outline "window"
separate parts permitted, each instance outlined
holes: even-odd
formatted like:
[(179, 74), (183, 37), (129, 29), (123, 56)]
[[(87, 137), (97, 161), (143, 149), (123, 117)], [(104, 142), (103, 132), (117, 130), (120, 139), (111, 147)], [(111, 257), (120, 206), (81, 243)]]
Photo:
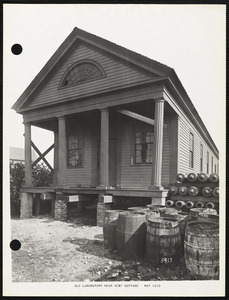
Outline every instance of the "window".
[(215, 163), (215, 171), (213, 172), (217, 173), (217, 168)]
[(61, 86), (69, 86), (78, 84), (104, 77), (104, 75), (102, 71), (96, 64), (89, 62), (82, 62), (71, 68), (71, 69), (64, 77), (62, 81)]
[(211, 171), (213, 174), (213, 155), (211, 158)]
[(190, 134), (189, 141), (189, 160), (190, 168), (193, 168), (194, 166), (194, 136), (191, 132)]
[(200, 172), (203, 172), (203, 146), (204, 145), (200, 144)]
[(70, 135), (68, 137), (68, 144), (67, 155), (67, 159), (68, 167), (78, 167), (82, 166), (82, 156), (83, 152), (82, 139), (80, 136)]
[(209, 174), (209, 152), (207, 150), (207, 174)]
[(152, 157), (153, 137), (153, 132), (151, 131), (146, 131), (148, 130), (144, 131), (137, 131), (135, 134), (135, 163), (137, 164), (152, 163)]

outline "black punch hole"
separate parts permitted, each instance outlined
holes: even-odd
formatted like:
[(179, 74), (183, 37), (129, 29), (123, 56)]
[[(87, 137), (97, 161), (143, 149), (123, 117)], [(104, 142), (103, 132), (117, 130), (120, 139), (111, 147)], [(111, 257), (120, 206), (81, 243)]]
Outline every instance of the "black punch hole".
[(10, 244), (10, 248), (15, 251), (19, 250), (21, 247), (21, 242), (19, 240), (15, 239), (11, 241)]
[(21, 54), (23, 49), (21, 45), (19, 44), (14, 44), (11, 48), (11, 50), (14, 55), (17, 55)]

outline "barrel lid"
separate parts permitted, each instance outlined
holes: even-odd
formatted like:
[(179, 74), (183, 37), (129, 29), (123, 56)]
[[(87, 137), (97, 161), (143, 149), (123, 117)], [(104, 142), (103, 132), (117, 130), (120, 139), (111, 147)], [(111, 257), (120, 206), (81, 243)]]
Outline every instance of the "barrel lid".
[(139, 211), (137, 210), (142, 211), (147, 211), (150, 209), (147, 207), (129, 207), (128, 210), (131, 211)]
[(178, 221), (176, 219), (168, 217), (149, 217), (148, 221), (148, 225), (151, 227), (166, 228), (173, 228), (178, 226)]
[(210, 221), (219, 221), (219, 215), (215, 214), (203, 213), (199, 213), (199, 216), (197, 216), (204, 219), (208, 219)]
[(143, 211), (123, 211), (119, 213), (119, 215), (124, 216), (132, 216), (137, 215), (135, 216), (140, 215), (144, 215), (147, 213)]
[(166, 216), (166, 215), (170, 216), (168, 215), (177, 215), (178, 213), (178, 212), (175, 208), (171, 208), (165, 207), (164, 208), (160, 208), (159, 211), (160, 213)]
[(217, 211), (215, 209), (207, 208), (192, 208), (191, 210), (190, 208), (190, 213), (196, 215), (200, 213), (206, 213), (213, 214), (217, 214)]
[(125, 210), (106, 210), (105, 213), (115, 213), (116, 214), (120, 212), (123, 212)]
[(186, 232), (194, 232), (198, 234), (201, 234), (206, 235), (207, 233), (212, 234), (213, 234), (217, 231), (218, 233), (219, 228), (219, 224), (214, 222), (197, 221), (193, 221), (188, 223), (186, 228)]

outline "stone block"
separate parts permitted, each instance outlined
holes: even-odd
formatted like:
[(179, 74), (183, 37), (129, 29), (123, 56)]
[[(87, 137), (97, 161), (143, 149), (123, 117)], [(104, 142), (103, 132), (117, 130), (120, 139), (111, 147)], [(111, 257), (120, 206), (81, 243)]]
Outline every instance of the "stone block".
[(32, 195), (31, 193), (22, 193), (21, 200), (20, 213), (20, 217), (21, 219), (30, 218), (32, 217), (33, 202)]
[(151, 204), (154, 205), (165, 205), (165, 198), (161, 197), (160, 198), (154, 197), (152, 197), (151, 200)]

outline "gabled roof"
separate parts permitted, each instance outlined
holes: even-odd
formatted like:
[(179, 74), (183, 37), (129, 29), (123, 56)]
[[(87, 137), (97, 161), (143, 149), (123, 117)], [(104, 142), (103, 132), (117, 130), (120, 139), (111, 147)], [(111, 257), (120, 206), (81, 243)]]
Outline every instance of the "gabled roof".
[(161, 78), (165, 79), (166, 78), (173, 90), (179, 94), (182, 99), (181, 104), (189, 113), (193, 121), (202, 132), (204, 132), (211, 143), (214, 149), (218, 152), (217, 148), (214, 143), (210, 135), (183, 86), (174, 70), (166, 65), (127, 49), (114, 43), (97, 36), (75, 27), (70, 34), (53, 55), (15, 103), (11, 108), (23, 114), (23, 106), (34, 92), (41, 88), (48, 78), (56, 69), (58, 64), (63, 62), (65, 58), (68, 54), (80, 41), (88, 43), (112, 54), (119, 58), (154, 74), (158, 74)]
[(167, 66), (149, 58), (127, 49), (114, 43), (97, 36), (75, 27), (74, 29), (49, 60), (23, 93), (11, 108), (19, 112), (20, 109), (25, 103), (33, 92), (44, 82), (48, 75), (52, 73), (57, 63), (61, 61), (68, 51), (79, 41), (85, 41), (91, 44), (109, 52), (122, 59), (140, 67), (150, 72), (155, 73), (161, 76), (167, 76), (174, 70)]

